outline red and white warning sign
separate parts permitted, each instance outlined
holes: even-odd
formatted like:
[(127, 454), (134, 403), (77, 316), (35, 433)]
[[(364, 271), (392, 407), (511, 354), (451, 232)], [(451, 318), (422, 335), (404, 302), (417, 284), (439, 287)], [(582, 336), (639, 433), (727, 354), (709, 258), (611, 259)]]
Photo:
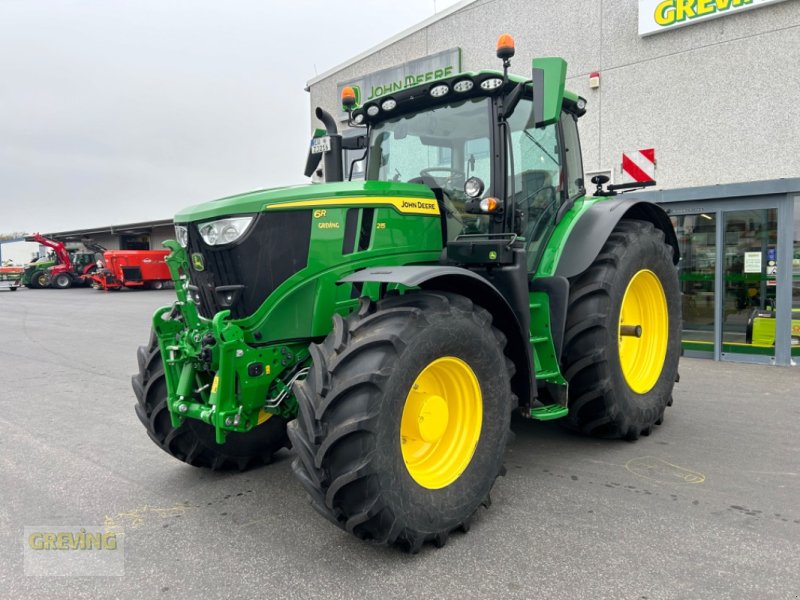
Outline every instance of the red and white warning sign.
[(622, 160), (622, 182), (625, 183), (654, 181), (656, 168), (655, 149), (651, 148), (636, 151), (623, 153)]

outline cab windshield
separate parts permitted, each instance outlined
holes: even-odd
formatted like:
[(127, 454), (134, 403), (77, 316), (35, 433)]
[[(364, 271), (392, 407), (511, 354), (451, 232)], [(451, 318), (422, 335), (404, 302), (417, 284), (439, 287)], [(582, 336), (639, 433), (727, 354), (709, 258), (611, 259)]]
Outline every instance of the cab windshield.
[(483, 181), (485, 191), (491, 189), (491, 151), (490, 146), (491, 124), (489, 98), (478, 98), (401, 116), (376, 125), (371, 129), (369, 159), (366, 179), (371, 180), (411, 182), (426, 185), (433, 190), (446, 216), (448, 242), (463, 233), (484, 233), (488, 231), (488, 215), (466, 214), (464, 186), (465, 180), (471, 177), (478, 177)]

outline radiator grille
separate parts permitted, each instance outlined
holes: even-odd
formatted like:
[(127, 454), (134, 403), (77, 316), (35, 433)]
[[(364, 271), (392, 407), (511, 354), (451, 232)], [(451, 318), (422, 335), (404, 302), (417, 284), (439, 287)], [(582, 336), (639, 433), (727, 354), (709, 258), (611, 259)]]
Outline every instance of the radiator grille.
[[(237, 300), (230, 309), (232, 318), (238, 319), (251, 315), (280, 284), (297, 272), (307, 266), (311, 227), (311, 210), (259, 213), (243, 239), (230, 246), (216, 247), (205, 244), (198, 232), (196, 223), (187, 223), (188, 233), (189, 273), (192, 284), (199, 289), (199, 313), (209, 319), (223, 308), (218, 305), (214, 289), (219, 286), (244, 285)], [(192, 265), (192, 256), (195, 252), (203, 256), (204, 270), (198, 272)]]

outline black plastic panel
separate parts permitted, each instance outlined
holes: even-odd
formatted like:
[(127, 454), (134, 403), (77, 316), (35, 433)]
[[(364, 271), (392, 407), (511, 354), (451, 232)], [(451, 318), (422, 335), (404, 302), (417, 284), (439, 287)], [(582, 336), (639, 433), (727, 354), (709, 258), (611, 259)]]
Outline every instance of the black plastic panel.
[(124, 266), (120, 268), (121, 270), (125, 281), (138, 282), (142, 281), (142, 275), (140, 267)]
[(219, 286), (245, 285), (231, 309), (231, 316), (236, 319), (245, 317), (253, 313), (278, 286), (294, 274), (307, 266), (311, 228), (311, 210), (259, 213), (243, 239), (231, 245), (220, 247), (209, 246), (202, 240), (195, 223), (187, 224), (189, 235), (188, 251), (190, 265), (193, 264), (192, 255), (199, 252), (203, 257), (204, 269), (198, 272), (192, 265), (189, 270), (192, 283), (198, 288), (200, 299), (199, 311), (202, 316), (210, 318), (220, 310), (214, 290)]

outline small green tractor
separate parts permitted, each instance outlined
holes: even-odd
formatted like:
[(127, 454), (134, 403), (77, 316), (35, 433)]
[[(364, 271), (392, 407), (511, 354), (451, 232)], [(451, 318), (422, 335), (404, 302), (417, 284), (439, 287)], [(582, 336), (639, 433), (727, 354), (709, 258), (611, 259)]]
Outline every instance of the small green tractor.
[(21, 284), (32, 289), (39, 289), (46, 287), (47, 279), (47, 269), (56, 264), (56, 259), (47, 257), (41, 257), (33, 260), (24, 267), (21, 279)]
[[(539, 420), (561, 419), (567, 427), (589, 435), (634, 440), (662, 422), (677, 376), (681, 311), (677, 274), (678, 244), (670, 220), (658, 205), (626, 197), (600, 178), (593, 196), (585, 188), (577, 122), (585, 112), (586, 100), (564, 89), (567, 63), (558, 58), (534, 59), (528, 78), (507, 74), (514, 43), (505, 35), (497, 47), (503, 70), (470, 72), (428, 82), (355, 106), (353, 91), (345, 89), (343, 103), (360, 134), (343, 140), (331, 115), (318, 107), (315, 113), (325, 127), (312, 138), (306, 176), (324, 164), (324, 183), (257, 191), (197, 205), (175, 215), (177, 241), (165, 242), (178, 301), (155, 312), (150, 342), (138, 351), (139, 373), (133, 376), (137, 414), (153, 441), (167, 453), (191, 465), (213, 469), (244, 468), (269, 462), (276, 450), (293, 447), (293, 469), (319, 513), (359, 538), (416, 552), (427, 541), (441, 547), (454, 529), (465, 529), (502, 472), (512, 413)], [(366, 180), (348, 182), (341, 155), (347, 150), (364, 150)]]

